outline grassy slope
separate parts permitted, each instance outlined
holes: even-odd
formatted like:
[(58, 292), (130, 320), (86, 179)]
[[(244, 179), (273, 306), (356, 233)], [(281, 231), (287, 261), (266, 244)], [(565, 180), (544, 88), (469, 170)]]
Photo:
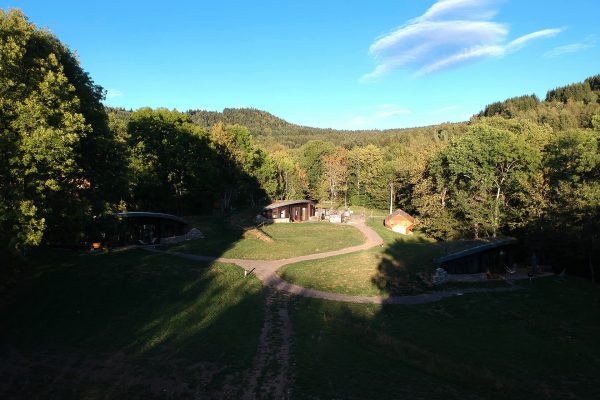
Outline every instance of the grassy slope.
[(205, 234), (206, 238), (186, 242), (170, 247), (171, 250), (204, 255), (220, 255), (224, 257), (248, 259), (279, 259), (339, 249), (364, 243), (364, 236), (353, 227), (336, 225), (324, 222), (316, 223), (278, 224), (266, 225), (261, 228), (262, 232), (271, 237), (274, 242), (265, 242), (247, 233), (243, 236), (240, 230), (236, 230), (218, 218), (212, 217), (203, 217), (192, 221)]
[(367, 223), (380, 234), (385, 243), (384, 247), (346, 255), (318, 260), (303, 262), (284, 266), (279, 272), (282, 277), (289, 281), (306, 287), (333, 292), (354, 295), (386, 295), (392, 293), (410, 293), (423, 290), (417, 277), (418, 273), (429, 270), (434, 264), (435, 259), (446, 253), (466, 248), (478, 242), (474, 241), (459, 241), (438, 243), (418, 233), (408, 236), (403, 236), (390, 231), (383, 226), (380, 218), (370, 218)]
[[(20, 390), (26, 390), (21, 396), (34, 398), (36, 394), (47, 395), (54, 390), (59, 398), (104, 398), (98, 393), (112, 393), (110, 398), (150, 398), (160, 388), (152, 387), (156, 383), (175, 390), (181, 381), (200, 391), (222, 386), (225, 379), (238, 379), (241, 370), (248, 367), (255, 352), (263, 318), (263, 301), (260, 282), (254, 277), (244, 279), (240, 269), (230, 265), (202, 265), (168, 256), (133, 250), (108, 254), (63, 256), (49, 262), (21, 288), (11, 305), (0, 310), (0, 353), (4, 353), (6, 365), (0, 362), (0, 371), (18, 374), (19, 378), (10, 384), (0, 386), (0, 393), (14, 394)], [(71, 374), (62, 369), (65, 364), (83, 372)], [(130, 385), (139, 386), (132, 394)], [(200, 367), (189, 367), (201, 363)]]
[(297, 298), (291, 312), (295, 333), (294, 361), (296, 378), (295, 397), (299, 399), (396, 399), (400, 398), (421, 399), (509, 398), (518, 399), (598, 399), (600, 395), (597, 379), (600, 373), (600, 292), (597, 286), (576, 278), (570, 278), (564, 283), (557, 283), (551, 278), (523, 282), (525, 289), (517, 292), (468, 295), (421, 306), (396, 306), (352, 305), (311, 299)]

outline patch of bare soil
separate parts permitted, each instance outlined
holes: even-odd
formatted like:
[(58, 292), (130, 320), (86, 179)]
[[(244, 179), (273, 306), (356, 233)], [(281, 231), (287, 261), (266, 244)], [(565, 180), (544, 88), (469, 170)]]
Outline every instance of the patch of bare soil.
[(252, 228), (252, 229), (245, 230), (244, 235), (247, 236), (253, 237), (266, 243), (273, 243), (274, 241), (271, 237), (260, 230), (256, 228)]
[(263, 399), (289, 399), (291, 395), (290, 355), (293, 330), (288, 310), (288, 295), (266, 287), (267, 294), (265, 318), (256, 355), (253, 361), (253, 366), (247, 373), (244, 381), (243, 400)]

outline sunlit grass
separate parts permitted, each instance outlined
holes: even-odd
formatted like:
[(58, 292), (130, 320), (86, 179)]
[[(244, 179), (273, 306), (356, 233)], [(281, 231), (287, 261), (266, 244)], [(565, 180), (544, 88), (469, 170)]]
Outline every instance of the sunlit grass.
[[(456, 241), (440, 243), (419, 233), (403, 235), (390, 231), (383, 226), (381, 218), (369, 218), (368, 223), (384, 240), (384, 245), (365, 251), (334, 257), (297, 263), (288, 265), (279, 270), (279, 274), (287, 281), (303, 286), (319, 290), (352, 295), (387, 295), (395, 293), (411, 293), (424, 290), (424, 283), (418, 274), (430, 272), (435, 265), (435, 260), (446, 253), (461, 250), (480, 243), (476, 241)], [(391, 282), (394, 278), (399, 282)]]
[(194, 222), (205, 235), (204, 239), (193, 240), (169, 247), (170, 250), (195, 254), (221, 256), (230, 258), (253, 259), (279, 259), (334, 250), (361, 244), (365, 240), (362, 234), (354, 227), (343, 225), (336, 225), (326, 222), (315, 222), (280, 224), (264, 225), (259, 231), (269, 240), (262, 240), (251, 234), (235, 229), (222, 219), (208, 217), (195, 219)]

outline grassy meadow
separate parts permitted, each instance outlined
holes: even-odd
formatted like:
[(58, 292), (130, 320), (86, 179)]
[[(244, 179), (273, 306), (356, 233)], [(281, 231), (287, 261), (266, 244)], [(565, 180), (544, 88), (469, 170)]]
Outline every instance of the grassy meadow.
[(205, 234), (205, 239), (192, 240), (175, 245), (169, 246), (169, 250), (194, 254), (244, 259), (280, 259), (309, 254), (330, 251), (361, 244), (365, 240), (362, 234), (356, 229), (350, 226), (332, 224), (328, 222), (314, 222), (265, 225), (258, 229), (243, 231), (242, 227), (218, 217), (197, 217), (189, 220)]
[(428, 272), (435, 266), (435, 259), (445, 254), (457, 251), (479, 244), (479, 241), (472, 240), (437, 242), (419, 233), (408, 235), (400, 235), (385, 228), (382, 223), (382, 218), (373, 217), (368, 219), (368, 225), (375, 230), (384, 240), (384, 246), (364, 251), (324, 259), (301, 262), (284, 266), (279, 273), (285, 280), (303, 286), (315, 289), (351, 295), (374, 295), (409, 294), (431, 289), (420, 274)]

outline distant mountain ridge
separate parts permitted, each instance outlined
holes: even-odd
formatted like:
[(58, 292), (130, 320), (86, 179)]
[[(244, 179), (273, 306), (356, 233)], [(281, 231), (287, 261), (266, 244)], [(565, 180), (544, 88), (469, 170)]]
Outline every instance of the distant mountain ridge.
[[(445, 123), (421, 127), (378, 130), (351, 130), (309, 127), (291, 123), (266, 111), (253, 108), (225, 108), (222, 112), (193, 109), (186, 112), (193, 123), (206, 129), (220, 122), (227, 124), (236, 124), (246, 126), (259, 143), (276, 142), (287, 147), (296, 148), (310, 140), (320, 140), (329, 141), (341, 146), (350, 147), (357, 145), (363, 146), (370, 143), (384, 146), (394, 143), (406, 143), (419, 140), (425, 136), (433, 140), (444, 140), (464, 131), (468, 121), (456, 123)], [(519, 117), (550, 125), (557, 130), (581, 127), (590, 128), (593, 115), (600, 113), (600, 75), (594, 75), (581, 82), (552, 89), (547, 92), (545, 100), (541, 100), (535, 95), (518, 96), (490, 104), (472, 118), (488, 117), (498, 115), (508, 118)], [(119, 108), (106, 107), (108, 112), (124, 121), (128, 120), (129, 111)]]

